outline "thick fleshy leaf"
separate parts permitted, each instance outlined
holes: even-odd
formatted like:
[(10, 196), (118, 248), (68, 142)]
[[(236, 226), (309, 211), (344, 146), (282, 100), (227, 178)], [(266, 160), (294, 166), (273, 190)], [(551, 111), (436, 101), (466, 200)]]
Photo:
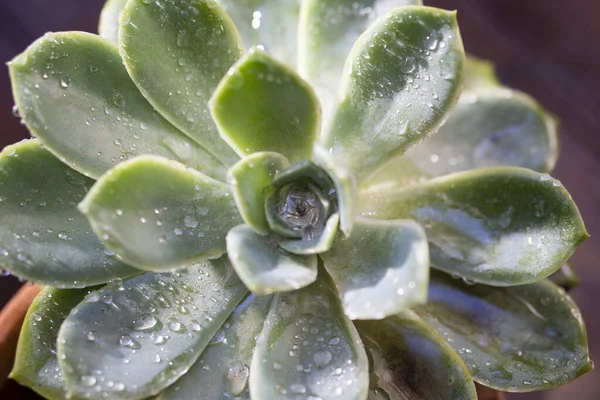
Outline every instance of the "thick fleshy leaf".
[(32, 134), (40, 138), (48, 149), (73, 168), (84, 174), (97, 178), (119, 162), (141, 154), (154, 154), (177, 160), (216, 178), (225, 179), (226, 169), (220, 162), (176, 129), (156, 112), (140, 93), (129, 77), (116, 47), (111, 43), (95, 35), (81, 32), (49, 33), (35, 42), (24, 52), (9, 63), (14, 98), (21, 116)]
[(314, 282), (317, 276), (317, 255), (297, 255), (288, 252), (279, 247), (277, 237), (271, 236), (262, 236), (247, 225), (240, 225), (230, 230), (227, 236), (227, 249), (228, 255), (239, 277), (252, 292), (261, 295), (298, 289), (306, 286)]
[(397, 399), (476, 400), (477, 396), (473, 382), (465, 364), (451, 347), (438, 334), (413, 312), (407, 311), (380, 321), (356, 321), (355, 324), (371, 360), (370, 399)]
[(107, 287), (90, 295), (70, 313), (60, 329), (58, 341), (58, 356), (60, 365), (71, 394), (79, 398), (102, 399), (139, 399), (155, 395), (181, 377), (194, 363), (230, 314), (247, 293), (246, 289), (237, 278), (225, 256), (218, 260), (208, 261), (175, 273), (148, 273), (125, 282)]
[(277, 153), (269, 152), (261, 152), (252, 154), (236, 163), (229, 171), (228, 180), (232, 187), (233, 195), (239, 211), (245, 223), (261, 235), (267, 235), (270, 231), (267, 219), (265, 207), (266, 198), (268, 193), (273, 191), (273, 179), (279, 172), (290, 166), (288, 160), (283, 156)]
[(119, 23), (119, 18), (122, 11), (126, 7), (127, 0), (107, 0), (101, 12), (100, 17), (98, 31), (100, 36), (114, 43), (118, 43)]
[(419, 221), (426, 231), (430, 249), (431, 266), (472, 281), (497, 286), (507, 286), (531, 283), (547, 277), (561, 267), (588, 236), (580, 214), (570, 195), (559, 182), (547, 175), (516, 167), (497, 167), (463, 172), (434, 179), (424, 184), (361, 197), (361, 211), (363, 215), (378, 219), (410, 218)]
[(311, 87), (289, 68), (258, 49), (253, 49), (238, 62), (223, 79), (212, 97), (209, 107), (223, 139), (239, 154), (243, 156), (262, 151), (270, 151), (282, 154), (293, 163), (311, 156), (313, 144), (320, 130), (320, 110), (318, 101)]
[(296, 66), (297, 40), (297, 34), (301, 0), (216, 0), (233, 20), (244, 42), (247, 47), (259, 46), (279, 60), (292, 67)]
[(496, 73), (495, 65), (491, 61), (485, 60), (469, 55), (466, 59), (465, 70), (464, 89), (469, 91), (476, 90), (478, 91), (488, 89), (492, 89), (501, 86)]
[(345, 313), (351, 319), (381, 319), (397, 313), (426, 301), (429, 272), (429, 257), (427, 241), (423, 228), (413, 221), (403, 220), (385, 221), (358, 219), (352, 234), (349, 238), (337, 237), (330, 251), (321, 255), (326, 269), (332, 277), (341, 298)]
[(7, 147), (0, 154), (0, 265), (16, 276), (55, 287), (83, 287), (104, 283), (113, 278), (130, 276), (141, 272), (124, 264), (113, 257), (114, 253), (105, 248), (93, 232), (88, 221), (78, 211), (76, 206), (84, 197), (94, 182), (63, 164), (41, 145), (37, 139), (24, 141)]
[(422, 139), (428, 134), (436, 131), (458, 99), (462, 86), (464, 52), (455, 13), (433, 8), (408, 6), (395, 9), (374, 23), (356, 42), (346, 62), (333, 117), (320, 139), (320, 145), (326, 149), (337, 163), (345, 165), (361, 182), (394, 156), (403, 153), (409, 145)]
[(396, 7), (408, 5), (422, 5), (422, 0), (365, 0), (353, 1), (325, 0), (303, 0), (299, 31), (299, 71), (316, 89), (323, 108), (323, 112), (326, 120), (330, 114), (340, 82), (347, 57), (355, 42), (364, 31), (379, 18)]
[(250, 400), (248, 385), (249, 369), (256, 340), (262, 329), (272, 301), (272, 296), (261, 296), (249, 295), (235, 310), (223, 326), (215, 335), (212, 341), (192, 368), (174, 384), (161, 393), (157, 400), (188, 400), (197, 398), (201, 392), (203, 400), (218, 400), (223, 399)]
[(572, 267), (566, 264), (548, 278), (548, 279), (568, 292), (578, 286), (581, 280), (572, 268)]
[(329, 251), (333, 244), (338, 230), (339, 220), (339, 213), (335, 213), (328, 218), (324, 229), (319, 236), (309, 240), (281, 240), (278, 245), (283, 249), (291, 253), (302, 255), (313, 254), (320, 254)]
[(523, 93), (504, 89), (496, 89), (479, 92), (465, 92), (445, 123), (438, 132), (387, 164), (366, 182), (361, 186), (371, 191), (397, 187), (435, 177), (461, 171), (494, 166), (515, 166), (527, 168), (541, 172), (552, 171), (558, 156), (557, 121), (531, 98)]
[(121, 54), (129, 74), (144, 96), (163, 116), (227, 165), (231, 165), (239, 159), (228, 145), (222, 141), (208, 111), (207, 103), (221, 79), (242, 54), (240, 38), (232, 22), (220, 7), (211, 0), (164, 0), (158, 1), (130, 0), (122, 13), (119, 41)]
[(568, 382), (593, 368), (588, 356), (587, 340), (584, 325), (576, 305), (562, 289), (547, 281), (543, 281), (530, 285), (506, 288), (496, 288), (480, 285), (470, 285), (439, 272), (432, 272), (428, 304), (414, 310), (445, 338), (464, 360), (475, 381), (498, 390), (523, 392), (553, 388)]
[(252, 361), (250, 375), (250, 396), (255, 399), (308, 399), (312, 398), (331, 399), (366, 399), (369, 384), (367, 356), (355, 327), (344, 315), (332, 283), (324, 270), (321, 270), (317, 281), (312, 285), (300, 290), (275, 296), (263, 331), (259, 336)]
[(65, 398), (67, 393), (63, 376), (59, 366), (56, 351), (56, 346), (58, 331), (62, 323), (67, 317), (71, 309), (81, 302), (90, 289), (68, 290), (45, 287), (40, 292), (30, 307), (26, 316), (21, 330), (13, 369), (11, 373), (11, 378), (24, 385), (29, 387), (45, 398), (51, 400), (61, 400)]
[(202, 260), (218, 258), (226, 251), (225, 237), (229, 229), (242, 222), (230, 191), (230, 186), (212, 179), (179, 163), (154, 156), (142, 156), (119, 165), (101, 178), (92, 188), (79, 207), (89, 220), (98, 237), (124, 260), (141, 269), (153, 271), (162, 271), (191, 265)]
[(304, 180), (308, 180), (315, 184), (320, 189), (324, 191), (328, 191), (334, 187), (334, 184), (325, 171), (309, 160), (302, 160), (283, 171), (276, 176), (273, 182), (274, 187), (280, 188), (292, 183)]
[(357, 207), (358, 196), (357, 193), (357, 183), (354, 175), (342, 165), (336, 162), (326, 150), (317, 145), (314, 149), (314, 156), (317, 164), (325, 170), (330, 178), (334, 182), (338, 211), (340, 215), (340, 228), (347, 237), (351, 234), (354, 224)]

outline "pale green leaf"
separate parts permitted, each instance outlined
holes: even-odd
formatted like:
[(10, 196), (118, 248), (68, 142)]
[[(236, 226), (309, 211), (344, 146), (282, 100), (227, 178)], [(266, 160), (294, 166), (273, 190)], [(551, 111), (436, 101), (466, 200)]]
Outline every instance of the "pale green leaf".
[(219, 400), (223, 399), (250, 400), (248, 385), (249, 369), (256, 340), (262, 329), (272, 301), (272, 296), (261, 296), (249, 295), (233, 312), (221, 330), (217, 331), (210, 344), (190, 370), (174, 384), (161, 393), (157, 400), (188, 400), (196, 398), (200, 392), (203, 400)]
[(31, 305), (24, 320), (23, 326), (20, 333), (13, 369), (10, 378), (32, 389), (37, 393), (49, 400), (62, 400), (67, 396), (65, 382), (59, 366), (56, 351), (56, 344), (58, 332), (62, 323), (67, 317), (71, 309), (81, 302), (90, 289), (68, 290), (45, 287), (40, 292)]
[(229, 229), (242, 222), (233, 199), (230, 186), (212, 179), (179, 163), (154, 156), (142, 156), (120, 164), (105, 175), (94, 185), (79, 207), (91, 223), (94, 230), (104, 243), (130, 264), (144, 270), (161, 271), (188, 266), (202, 260), (218, 258), (226, 251), (225, 237)]
[(480, 285), (470, 285), (439, 272), (434, 272), (431, 277), (428, 304), (414, 310), (443, 336), (464, 360), (475, 381), (498, 390), (517, 392), (525, 392), (552, 388), (569, 382), (592, 368), (589, 357), (585, 329), (580, 313), (575, 304), (562, 289), (547, 281), (543, 281), (530, 285), (506, 288), (496, 288)]
[(568, 292), (573, 289), (580, 284), (581, 278), (577, 275), (572, 267), (566, 264), (548, 278), (551, 281)]
[(413, 221), (406, 220), (384, 221), (365, 219), (357, 219), (352, 235), (348, 238), (337, 237), (330, 251), (321, 255), (326, 268), (335, 283), (343, 304), (345, 314), (351, 319), (381, 319), (400, 312), (426, 301), (429, 272), (429, 257), (427, 241), (423, 228)]
[(456, 107), (438, 132), (387, 164), (366, 182), (362, 186), (363, 190), (374, 191), (397, 187), (460, 171), (493, 166), (515, 166), (527, 168), (541, 172), (550, 172), (557, 161), (558, 152), (557, 121), (534, 100), (523, 93), (504, 89), (494, 89), (480, 92), (464, 92)]
[(338, 227), (340, 219), (339, 217), (339, 213), (335, 213), (328, 218), (323, 232), (313, 239), (297, 240), (281, 240), (278, 245), (283, 249), (291, 253), (302, 255), (311, 254), (320, 254), (330, 250), (334, 242), (334, 240), (338, 231)]
[(251, 292), (262, 295), (285, 291), (295, 290), (306, 286), (314, 282), (317, 276), (317, 257), (313, 255), (297, 255), (288, 252), (279, 247), (277, 237), (260, 235), (247, 225), (240, 225), (230, 230), (227, 236), (227, 249), (228, 255), (239, 277)]
[(466, 57), (465, 72), (464, 89), (469, 91), (474, 90), (482, 90), (500, 87), (501, 85), (497, 76), (495, 66), (493, 62), (486, 60), (480, 59), (471, 55)]
[(433, 8), (408, 6), (395, 9), (376, 21), (356, 42), (346, 62), (333, 116), (320, 139), (320, 145), (328, 151), (336, 162), (343, 165), (356, 176), (358, 182), (363, 181), (393, 157), (404, 152), (409, 146), (437, 130), (458, 99), (462, 87), (464, 52), (455, 13)]
[(280, 153), (294, 163), (311, 156), (313, 144), (320, 130), (320, 108), (312, 88), (290, 69), (258, 49), (253, 49), (236, 64), (223, 79), (210, 101), (210, 110), (224, 140), (239, 154), (244, 156), (257, 152), (268, 151)]
[(273, 179), (279, 172), (289, 167), (289, 162), (285, 157), (277, 153), (269, 152), (255, 153), (241, 160), (230, 169), (228, 177), (229, 182), (232, 186), (233, 195), (240, 213), (245, 223), (261, 235), (267, 235), (270, 231), (265, 209), (265, 206), (267, 194), (274, 191), (273, 184)]
[(119, 35), (120, 51), (129, 74), (144, 96), (162, 115), (182, 131), (195, 140), (226, 165), (233, 165), (239, 158), (220, 137), (208, 111), (207, 103), (221, 79), (242, 54), (240, 38), (231, 20), (213, 0), (129, 0), (121, 16), (121, 27)]
[(298, 21), (299, 17), (301, 0), (216, 0), (233, 20), (244, 42), (247, 47), (259, 46), (279, 60), (285, 63), (291, 67), (295, 67), (296, 63)]
[(236, 277), (225, 256), (218, 260), (208, 261), (175, 273), (149, 273), (93, 293), (72, 310), (60, 329), (58, 340), (58, 357), (70, 394), (78, 398), (101, 399), (141, 399), (157, 394), (185, 374), (194, 363), (230, 314), (247, 293), (246, 289)]
[(350, 1), (328, 0), (306, 0), (302, 1), (299, 31), (299, 60), (298, 65), (300, 73), (315, 87), (322, 105), (325, 119), (329, 117), (340, 82), (347, 57), (354, 44), (362, 33), (379, 18), (395, 8), (400, 6), (411, 5), (422, 5), (422, 0), (368, 0)]
[(100, 36), (114, 43), (118, 43), (119, 23), (119, 19), (121, 12), (126, 7), (127, 0), (107, 0), (102, 9), (100, 16), (98, 31)]
[(426, 183), (387, 192), (375, 193), (361, 198), (361, 213), (372, 218), (385, 219), (409, 218), (417, 220), (425, 228), (430, 248), (431, 266), (472, 281), (497, 286), (507, 286), (531, 283), (547, 277), (561, 267), (570, 257), (578, 246), (588, 237), (580, 214), (570, 195), (559, 182), (547, 175), (516, 167), (497, 167), (457, 173), (434, 179)]
[(76, 206), (84, 197), (94, 182), (63, 164), (41, 145), (37, 138), (8, 146), (0, 154), (0, 265), (16, 276), (47, 285), (66, 288), (91, 286), (106, 282), (113, 278), (130, 276), (141, 272), (115, 259), (113, 252), (104, 247), (94, 233), (85, 217), (80, 214)]
[(379, 321), (356, 321), (355, 324), (372, 362), (369, 399), (398, 399), (477, 400), (475, 388), (467, 367), (457, 354), (438, 334), (413, 312), (408, 311)]
[(366, 399), (369, 381), (368, 360), (357, 331), (351, 321), (345, 318), (334, 288), (326, 272), (321, 270), (317, 281), (306, 288), (285, 294), (276, 294), (263, 330), (259, 337), (252, 361), (250, 375), (250, 396), (255, 399), (307, 399), (311, 398), (352, 400)]
[(176, 129), (156, 112), (140, 93), (129, 77), (115, 45), (95, 35), (82, 32), (48, 33), (9, 63), (9, 68), (16, 105), (21, 116), (32, 134), (40, 138), (48, 149), (71, 167), (84, 174), (97, 178), (120, 162), (141, 154), (154, 154), (177, 160), (218, 179), (225, 179), (226, 169), (219, 161)]

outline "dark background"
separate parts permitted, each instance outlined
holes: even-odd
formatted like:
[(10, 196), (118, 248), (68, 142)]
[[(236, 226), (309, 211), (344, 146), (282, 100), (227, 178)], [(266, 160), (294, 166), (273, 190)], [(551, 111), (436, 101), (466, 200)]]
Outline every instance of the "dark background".
[[(600, 0), (425, 0), (427, 5), (458, 10), (459, 21), (465, 46), (470, 53), (496, 62), (502, 82), (531, 94), (562, 120), (561, 133), (561, 157), (553, 175), (560, 179), (573, 196), (581, 211), (592, 238), (587, 241), (573, 257), (572, 262), (582, 279), (582, 284), (571, 293), (579, 305), (587, 323), (592, 358), (600, 361), (600, 305), (594, 294), (600, 287), (600, 276), (595, 247), (600, 245), (600, 214), (597, 210), (600, 202), (600, 36)], [(96, 31), (97, 21), (103, 0), (0, 0), (0, 62), (6, 62), (47, 31), (75, 30)], [(584, 376), (572, 383), (549, 392), (524, 395), (510, 395), (513, 400), (600, 400), (600, 374), (598, 370)], [(28, 133), (10, 113), (13, 103), (6, 66), (0, 68), (0, 148), (26, 137)], [(0, 306), (8, 299), (19, 284), (14, 278), (0, 278)]]

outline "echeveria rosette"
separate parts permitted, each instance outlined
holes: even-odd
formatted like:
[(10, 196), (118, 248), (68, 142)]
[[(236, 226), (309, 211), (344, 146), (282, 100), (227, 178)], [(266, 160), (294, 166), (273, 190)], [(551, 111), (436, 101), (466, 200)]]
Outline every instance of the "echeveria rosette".
[(586, 235), (579, 213), (565, 189), (548, 175), (557, 157), (556, 121), (527, 96), (500, 86), (489, 64), (465, 57), (454, 13), (423, 7), (418, 0), (339, 2), (335, 1), (109, 0), (102, 14), (98, 35), (70, 32), (45, 35), (10, 64), (15, 100), (23, 119), (36, 139), (7, 147), (0, 157), (0, 246), (3, 265), (14, 274), (46, 285), (28, 314), (12, 376), (48, 398), (140, 398), (185, 399), (202, 392), (205, 398), (304, 398), (317, 399), (476, 398), (473, 380), (500, 390), (527, 391), (553, 387), (567, 382), (590, 369), (585, 332), (579, 311), (563, 290), (543, 279), (561, 268), (555, 282), (572, 284), (569, 266), (561, 267)]

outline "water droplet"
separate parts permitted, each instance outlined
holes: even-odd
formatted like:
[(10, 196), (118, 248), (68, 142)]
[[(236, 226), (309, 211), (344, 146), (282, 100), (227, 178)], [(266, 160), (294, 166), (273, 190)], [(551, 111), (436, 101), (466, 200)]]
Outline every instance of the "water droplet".
[(97, 381), (95, 377), (93, 376), (82, 376), (81, 379), (82, 386), (91, 387), (95, 385)]
[(134, 329), (140, 331), (149, 330), (153, 328), (157, 325), (157, 319), (151, 314), (146, 314), (141, 318), (134, 323)]
[(184, 219), (184, 223), (186, 227), (191, 228), (195, 228), (198, 226), (198, 222), (194, 217), (190, 216), (186, 216)]
[(128, 347), (132, 345), (133, 343), (133, 339), (128, 335), (122, 335), (119, 340), (119, 344), (124, 347)]
[(184, 327), (181, 322), (173, 318), (171, 318), (168, 325), (170, 330), (174, 331), (175, 332), (180, 332), (184, 330)]
[(315, 364), (316, 368), (321, 369), (328, 365), (331, 361), (332, 359), (332, 355), (330, 351), (326, 350), (321, 350), (316, 352), (313, 356), (313, 360)]
[(69, 238), (67, 233), (63, 231), (61, 231), (58, 235), (59, 239), (63, 240), (67, 240)]
[(124, 107), (126, 103), (125, 99), (123, 95), (119, 93), (115, 93), (113, 97), (113, 102), (116, 106), (120, 107)]
[(306, 393), (306, 387), (305, 385), (300, 383), (295, 383), (297, 384), (292, 384), (290, 387), (290, 391), (292, 391), (294, 393), (301, 394)]
[(153, 361), (155, 363), (161, 363), (162, 361), (161, 357), (159, 356), (161, 355), (156, 354), (155, 356), (154, 354)]
[(60, 86), (65, 89), (69, 87), (70, 83), (70, 79), (67, 77), (62, 77), (60, 80)]
[(95, 332), (91, 331), (89, 333), (88, 331), (87, 337), (88, 341), (93, 342), (97, 339), (96, 338)]
[(241, 395), (245, 388), (248, 380), (249, 374), (249, 369), (247, 365), (243, 363), (239, 363), (232, 366), (228, 369), (227, 374), (227, 383), (228, 391), (231, 395), (236, 396)]

